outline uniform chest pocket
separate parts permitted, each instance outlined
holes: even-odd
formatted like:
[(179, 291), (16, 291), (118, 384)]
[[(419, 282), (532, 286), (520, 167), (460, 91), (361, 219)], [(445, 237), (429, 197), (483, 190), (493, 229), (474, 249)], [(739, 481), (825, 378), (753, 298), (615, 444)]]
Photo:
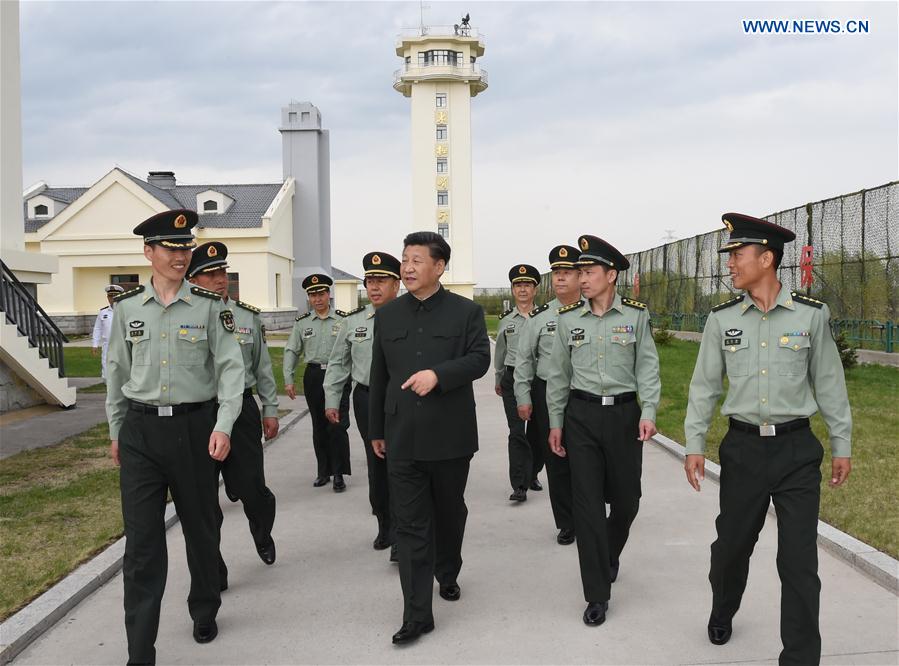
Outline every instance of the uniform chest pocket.
[(408, 336), (408, 331), (405, 329), (393, 329), (395, 330), (388, 331), (384, 333), (384, 340), (389, 343), (398, 344), (402, 343)]
[(807, 371), (808, 361), (811, 345), (809, 336), (782, 336), (778, 342), (778, 351), (777, 358), (778, 374), (786, 376), (799, 375), (805, 375)]
[(457, 349), (462, 332), (458, 329), (445, 330), (435, 331), (431, 337), (434, 350), (439, 355), (450, 353)]
[(568, 336), (567, 343), (570, 353), (572, 361), (579, 359), (587, 359), (592, 355), (593, 351), (591, 342), (591, 336), (582, 329), (575, 328), (571, 330)]
[(204, 364), (209, 355), (209, 350), (207, 332), (205, 329), (200, 330), (194, 329), (180, 329), (175, 344), (176, 350), (176, 358), (178, 365), (187, 366), (200, 365)]
[(749, 341), (744, 337), (740, 338), (725, 338), (722, 343), (722, 348), (725, 359), (726, 371), (728, 376), (746, 376), (749, 372)]
[(146, 366), (150, 364), (151, 360), (151, 354), (150, 331), (144, 328), (139, 329), (134, 329), (130, 330), (128, 339), (131, 343), (132, 366)]
[(636, 335), (632, 332), (624, 332), (620, 333), (613, 333), (609, 339), (612, 345), (609, 351), (614, 365), (632, 367), (635, 361)]

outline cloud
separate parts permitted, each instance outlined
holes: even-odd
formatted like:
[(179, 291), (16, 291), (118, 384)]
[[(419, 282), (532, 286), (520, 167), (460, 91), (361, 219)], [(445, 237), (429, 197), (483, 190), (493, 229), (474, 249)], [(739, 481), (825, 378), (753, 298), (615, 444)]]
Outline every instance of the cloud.
[[(472, 101), (476, 277), (483, 286), (503, 285), (509, 265), (524, 260), (544, 268), (548, 247), (586, 232), (599, 234), (628, 252), (657, 244), (670, 228), (681, 238), (714, 228), (725, 209), (764, 214), (897, 178), (897, 7), (882, 3), (589, 3), (489, 2), (470, 4), (433, 2), (424, 19), (431, 24), (451, 24), (470, 9), (473, 23), (485, 32), (490, 88)], [(419, 4), (414, 2), (245, 2), (109, 3), (25, 2), (21, 10), (25, 184), (42, 179), (59, 186), (90, 184), (116, 163), (139, 175), (156, 168), (173, 169), (181, 182), (279, 182), (281, 174), (280, 108), (292, 99), (313, 101), (331, 132), (333, 261), (351, 272), (372, 242), (389, 251), (411, 227), (409, 101), (392, 90), (392, 73), (400, 64), (393, 45), (399, 28), (418, 24)], [(868, 18), (872, 31), (866, 35), (745, 35), (740, 24), (743, 19)]]

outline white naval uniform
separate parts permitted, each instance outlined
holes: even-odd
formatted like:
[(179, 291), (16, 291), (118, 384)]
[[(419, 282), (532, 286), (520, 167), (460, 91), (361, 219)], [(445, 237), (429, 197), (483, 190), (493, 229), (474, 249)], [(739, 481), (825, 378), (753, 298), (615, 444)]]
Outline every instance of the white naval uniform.
[(92, 346), (95, 348), (102, 346), (102, 356), (101, 360), (102, 366), (102, 377), (105, 381), (106, 375), (106, 370), (107, 354), (113, 317), (113, 306), (108, 306), (102, 308), (95, 320), (92, 337)]

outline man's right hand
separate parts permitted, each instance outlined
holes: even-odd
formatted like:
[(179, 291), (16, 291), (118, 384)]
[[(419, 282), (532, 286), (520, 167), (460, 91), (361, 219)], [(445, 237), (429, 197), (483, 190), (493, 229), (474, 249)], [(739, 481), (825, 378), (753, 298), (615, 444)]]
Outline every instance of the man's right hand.
[(518, 405), (517, 409), (519, 418), (524, 421), (530, 421), (532, 414), (532, 405), (527, 404), (525, 405)]
[(565, 449), (562, 445), (562, 428), (551, 428), (549, 434), (548, 442), (551, 449), (554, 454), (560, 457), (566, 457), (567, 453)]
[(386, 454), (386, 441), (382, 439), (371, 440), (371, 445), (376, 456), (380, 458), (384, 459)]
[(325, 408), (325, 414), (326, 418), (330, 423), (335, 424), (339, 423), (340, 417), (339, 410), (335, 408)]
[(285, 385), (285, 390), (288, 396), (292, 400), (296, 399), (296, 393), (295, 386), (296, 385), (292, 384)]
[(700, 481), (704, 480), (704, 469), (705, 457), (701, 454), (688, 454), (685, 459), (684, 468), (688, 482), (697, 492), (701, 490), (700, 485)]
[(114, 462), (116, 466), (120, 466), (119, 449), (118, 440), (111, 440), (110, 449), (110, 455)]
[(495, 392), (497, 396), (502, 396), (503, 394), (502, 388), (500, 385), (496, 385), (495, 388)]

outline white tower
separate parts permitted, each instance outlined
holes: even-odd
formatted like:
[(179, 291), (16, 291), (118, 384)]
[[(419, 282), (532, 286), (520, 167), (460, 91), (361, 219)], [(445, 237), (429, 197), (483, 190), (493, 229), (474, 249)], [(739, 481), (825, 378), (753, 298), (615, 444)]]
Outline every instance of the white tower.
[(486, 49), (475, 28), (465, 26), (423, 27), (400, 35), (396, 45), (396, 54), (404, 58), (404, 64), (394, 75), (394, 89), (411, 99), (413, 206), (413, 230), (435, 230), (446, 238), (452, 249), (451, 260), (442, 282), (451, 291), (472, 299), (474, 285), (471, 156), (471, 98), (487, 89), (487, 72), (476, 62)]

